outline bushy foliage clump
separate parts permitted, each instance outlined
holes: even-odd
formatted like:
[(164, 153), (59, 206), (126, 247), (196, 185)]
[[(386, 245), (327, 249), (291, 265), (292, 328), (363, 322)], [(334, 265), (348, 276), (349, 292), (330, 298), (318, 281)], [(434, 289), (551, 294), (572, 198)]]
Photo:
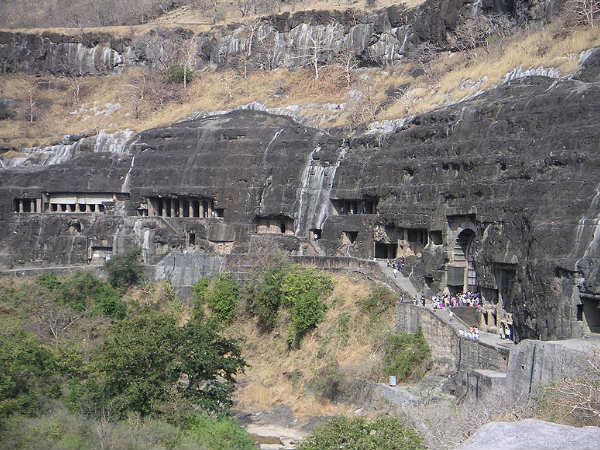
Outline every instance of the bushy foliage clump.
[(385, 376), (396, 376), (399, 380), (403, 380), (421, 377), (427, 369), (430, 361), (431, 351), (420, 329), (415, 333), (401, 333), (397, 335), (389, 335), (385, 347), (385, 354), (383, 362), (383, 371)]
[(79, 272), (74, 275), (60, 280), (56, 275), (51, 273), (42, 275), (38, 277), (37, 281), (40, 287), (48, 291), (48, 294), (52, 295), (57, 303), (67, 306), (75, 311), (82, 312), (89, 310), (97, 314), (102, 314), (112, 318), (118, 319), (124, 317), (126, 310), (126, 305), (121, 299), (120, 291), (110, 284), (87, 272)]
[(121, 255), (115, 256), (105, 263), (104, 269), (107, 273), (110, 284), (114, 287), (123, 290), (129, 287), (140, 283), (144, 278), (143, 267), (140, 260), (141, 253), (139, 249), (132, 249)]
[(203, 316), (203, 305), (206, 304), (216, 319), (225, 324), (230, 324), (237, 314), (238, 310), (240, 291), (238, 283), (230, 274), (223, 273), (211, 282), (208, 278), (201, 278), (193, 285), (194, 317), (198, 318)]
[(57, 369), (55, 357), (51, 351), (43, 346), (36, 338), (20, 330), (0, 332), (0, 422), (12, 414), (34, 414), (39, 411), (43, 397), (53, 397), (58, 395), (59, 389), (55, 376)]
[(193, 72), (185, 68), (184, 65), (179, 62), (172, 62), (168, 67), (166, 73), (166, 77), (168, 82), (174, 84), (179, 84), (190, 83), (193, 79)]
[(367, 314), (372, 318), (386, 311), (395, 304), (395, 294), (387, 288), (383, 286), (375, 286), (367, 297), (358, 301), (357, 303), (360, 309), (363, 313)]
[(249, 450), (255, 448), (251, 438), (245, 430), (233, 419), (225, 417), (221, 418), (213, 417), (201, 412), (195, 414), (184, 424), (178, 426), (158, 418), (142, 418), (131, 416), (126, 420), (111, 422), (101, 419), (74, 413), (60, 407), (39, 417), (13, 416), (7, 420), (6, 425), (0, 436), (0, 448), (15, 450), (36, 450), (41, 448), (39, 443), (43, 443), (43, 448), (67, 450), (99, 449), (112, 450), (144, 450), (148, 449), (161, 450), (173, 449), (184, 450)]
[(312, 434), (296, 447), (300, 450), (375, 450), (379, 449), (394, 450), (419, 450), (424, 448), (421, 437), (414, 431), (404, 426), (398, 419), (391, 417), (381, 417), (373, 421), (360, 417), (351, 418), (341, 417), (336, 417), (315, 429)]
[(299, 348), (302, 338), (324, 318), (326, 306), (322, 299), (333, 291), (333, 280), (329, 276), (321, 274), (312, 268), (304, 268), (282, 261), (278, 261), (266, 273), (249, 287), (246, 293), (249, 312), (256, 316), (259, 328), (264, 332), (271, 332), (278, 324), (279, 309), (284, 308), (290, 310), (291, 316), (288, 326), (288, 343), (291, 348)]
[(176, 396), (186, 399), (205, 410), (223, 414), (231, 405), (231, 396), (234, 386), (236, 374), (244, 369), (245, 364), (237, 341), (220, 336), (220, 327), (215, 320), (191, 321), (182, 327), (178, 326), (175, 317), (167, 313), (148, 311), (113, 324), (106, 340), (95, 356), (90, 374), (87, 379), (72, 386), (71, 404), (80, 411), (85, 412), (91, 407), (109, 409), (116, 417), (124, 417), (131, 411), (145, 416), (158, 413), (161, 404), (172, 400)]

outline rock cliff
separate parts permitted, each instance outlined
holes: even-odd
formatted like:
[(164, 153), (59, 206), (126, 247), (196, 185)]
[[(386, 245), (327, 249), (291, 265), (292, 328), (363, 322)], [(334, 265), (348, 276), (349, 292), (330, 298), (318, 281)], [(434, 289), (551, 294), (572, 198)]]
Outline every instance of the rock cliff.
[(597, 300), (600, 290), (598, 219), (600, 212), (598, 138), (597, 124), (600, 99), (597, 52), (591, 54), (576, 79), (523, 78), (511, 81), (467, 101), (439, 109), (404, 122), (386, 134), (369, 132), (355, 137), (336, 136), (298, 124), (289, 118), (258, 111), (241, 111), (178, 123), (133, 135), (112, 154), (109, 146), (98, 146), (93, 137), (73, 144), (78, 150), (60, 164), (0, 169), (0, 217), (5, 231), (1, 237), (0, 263), (4, 268), (48, 264), (84, 264), (133, 244), (143, 248), (148, 262), (157, 261), (171, 250), (201, 251), (216, 254), (251, 254), (264, 247), (278, 246), (292, 253), (367, 258), (405, 257), (412, 278), (423, 292), (446, 288), (455, 291), (477, 287), (489, 304), (498, 305), (498, 311), (511, 315), (517, 338), (553, 339), (577, 336), (598, 326)]
[(244, 66), (248, 69), (274, 69), (282, 66), (292, 68), (310, 65), (315, 54), (320, 64), (326, 63), (345, 53), (353, 54), (362, 66), (377, 66), (400, 63), (402, 59), (420, 50), (426, 42), (441, 50), (455, 48), (461, 38), (455, 32), (461, 17), (485, 14), (492, 23), (501, 21), (509, 26), (528, 21), (545, 20), (560, 8), (561, 2), (518, 1), (514, 2), (491, 1), (473, 2), (462, 0), (428, 0), (417, 8), (407, 8), (401, 5), (370, 12), (350, 9), (345, 11), (305, 11), (268, 16), (254, 22), (213, 27), (210, 31), (195, 33), (192, 29), (178, 28), (154, 29), (148, 32), (120, 37), (102, 32), (78, 32), (70, 34), (48, 33), (0, 32), (0, 68), (1, 72), (68, 73), (79, 75), (110, 73), (121, 70), (124, 64), (156, 64), (191, 38), (195, 44), (194, 67), (199, 70), (208, 67), (219, 68)]
[[(0, 237), (0, 266), (5, 267), (95, 263), (134, 244), (143, 249), (145, 262), (155, 263), (172, 251), (204, 252), (214, 255), (251, 255), (276, 246), (292, 254), (380, 259), (403, 257), (407, 263), (403, 270), (422, 292), (479, 290), (489, 308), (486, 323), (493, 330), (502, 319), (512, 324), (516, 338), (565, 338), (599, 330), (600, 180), (597, 125), (600, 108), (600, 54), (597, 50), (587, 53), (581, 72), (568, 80), (540, 76), (514, 77), (495, 88), (462, 102), (352, 136), (338, 135), (304, 126), (287, 117), (249, 110), (193, 119), (139, 133), (125, 132), (118, 135), (73, 136), (39, 154), (24, 152), (24, 158), (0, 166), (0, 220), (5, 231)], [(269, 18), (278, 33), (290, 33), (304, 25), (330, 27), (330, 15), (309, 14)], [(424, 14), (430, 2), (416, 10), (386, 9), (383, 29), (401, 22), (391, 17)], [(31, 59), (16, 58), (32, 70), (51, 70), (49, 52)], [(124, 41), (110, 47), (125, 53), (130, 44)], [(110, 37), (106, 36), (87, 42), (96, 46)]]

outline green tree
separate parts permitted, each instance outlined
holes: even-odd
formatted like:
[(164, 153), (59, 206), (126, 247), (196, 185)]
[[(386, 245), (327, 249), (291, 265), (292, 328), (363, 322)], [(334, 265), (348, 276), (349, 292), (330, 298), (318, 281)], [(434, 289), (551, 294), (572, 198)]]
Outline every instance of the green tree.
[(212, 417), (206, 414), (196, 414), (187, 424), (181, 440), (177, 443), (176, 448), (183, 450), (189, 449), (192, 450), (253, 450), (256, 448), (252, 439), (248, 433), (235, 421), (229, 418), (224, 417), (218, 418)]
[(123, 255), (116, 256), (105, 263), (104, 268), (107, 273), (110, 284), (114, 287), (122, 290), (139, 283), (143, 280), (144, 276), (143, 271), (143, 267), (140, 261), (140, 257), (141, 253), (139, 249), (131, 249)]
[(307, 332), (316, 326), (319, 322), (323, 320), (326, 309), (326, 305), (320, 300), (321, 295), (318, 291), (301, 292), (293, 303), (291, 319), (289, 326), (288, 337), (288, 343), (291, 348), (299, 348), (301, 340)]
[(221, 413), (231, 405), (231, 396), (235, 382), (235, 375), (244, 369), (246, 365), (237, 342), (220, 336), (220, 328), (215, 321), (191, 321), (183, 327), (178, 327), (175, 318), (169, 314), (147, 311), (135, 317), (127, 318), (113, 325), (110, 333), (95, 360), (95, 373), (84, 386), (94, 399), (103, 403), (100, 407), (108, 408), (122, 418), (129, 410), (145, 415), (157, 412), (160, 404), (171, 400), (175, 394), (180, 395), (207, 410)]
[(269, 270), (263, 278), (251, 284), (246, 292), (250, 312), (257, 317), (258, 327), (263, 332), (270, 332), (278, 325), (278, 314), (282, 301), (282, 282), (288, 270), (288, 266), (282, 262)]
[(385, 353), (383, 362), (385, 376), (397, 376), (399, 380), (404, 380), (413, 377), (419, 377), (423, 375), (427, 368), (430, 360), (430, 349), (423, 335), (422, 331), (419, 328), (415, 334), (405, 333), (389, 336), (385, 346)]
[(60, 288), (60, 300), (72, 308), (77, 311), (84, 311), (87, 307), (91, 307), (94, 312), (114, 318), (121, 318), (125, 315), (126, 307), (121, 300), (119, 291), (108, 283), (87, 272), (79, 272), (70, 279), (63, 282)]
[(420, 436), (414, 431), (405, 427), (398, 419), (390, 417), (381, 417), (373, 421), (360, 417), (353, 418), (337, 417), (314, 429), (312, 434), (296, 447), (300, 450), (377, 450), (383, 449), (390, 450), (419, 450), (424, 448)]
[(282, 281), (281, 288), (283, 299), (282, 303), (288, 307), (292, 307), (301, 294), (312, 291), (317, 293), (321, 296), (329, 294), (333, 288), (333, 282), (331, 278), (327, 276), (319, 274), (314, 268), (301, 268), (296, 266), (289, 270), (285, 275)]
[(238, 284), (230, 274), (220, 274), (214, 282), (206, 291), (204, 295), (208, 306), (214, 314), (217, 319), (222, 322), (228, 324), (232, 322), (237, 313), (238, 309), (239, 296), (240, 292)]
[(301, 340), (308, 331), (316, 326), (324, 317), (326, 306), (321, 299), (333, 290), (333, 282), (330, 277), (319, 274), (315, 269), (294, 267), (283, 277), (281, 286), (282, 298), (282, 305), (291, 308), (291, 319), (288, 329), (288, 343), (291, 348), (299, 348)]
[(9, 415), (17, 413), (31, 415), (38, 413), (41, 405), (41, 401), (44, 397), (57, 395), (57, 385), (53, 379), (56, 369), (54, 355), (38, 342), (36, 338), (25, 333), (21, 330), (0, 333), (0, 421)]

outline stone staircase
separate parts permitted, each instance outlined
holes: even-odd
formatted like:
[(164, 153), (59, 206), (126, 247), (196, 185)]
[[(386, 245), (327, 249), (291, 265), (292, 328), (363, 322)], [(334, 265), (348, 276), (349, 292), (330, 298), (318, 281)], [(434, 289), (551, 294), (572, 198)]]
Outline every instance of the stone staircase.
[(377, 260), (377, 263), (380, 267), (382, 271), (387, 277), (389, 283), (392, 283), (411, 297), (411, 299), (405, 299), (406, 302), (412, 299), (418, 294), (417, 290), (413, 284), (410, 280), (410, 278), (406, 276), (399, 271), (398, 272), (396, 277), (394, 277), (394, 273), (392, 268), (388, 267), (386, 261)]

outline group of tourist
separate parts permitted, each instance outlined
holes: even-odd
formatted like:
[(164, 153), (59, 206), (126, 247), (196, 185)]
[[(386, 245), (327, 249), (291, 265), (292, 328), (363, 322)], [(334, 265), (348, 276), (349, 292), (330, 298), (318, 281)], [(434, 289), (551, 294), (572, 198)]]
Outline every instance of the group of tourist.
[(406, 262), (405, 257), (401, 257), (394, 260), (388, 260), (387, 263), (387, 267), (393, 269), (394, 278), (397, 278), (398, 272), (402, 270), (406, 264)]
[(465, 293), (461, 293), (456, 295), (444, 294), (440, 294), (433, 296), (429, 301), (422, 295), (416, 295), (414, 299), (414, 304), (417, 306), (424, 306), (428, 303), (432, 305), (434, 310), (454, 307), (465, 306), (477, 308), (483, 303), (479, 293), (473, 293), (468, 291)]
[(457, 295), (451, 295), (447, 294), (441, 295), (437, 295), (432, 298), (433, 306), (434, 309), (463, 306), (474, 307), (476, 308), (482, 304), (481, 298), (479, 293), (474, 293), (467, 291), (466, 293), (462, 293)]
[(461, 337), (465, 337), (472, 340), (479, 340), (480, 336), (480, 334), (479, 330), (477, 326), (472, 326), (468, 331), (460, 329), (459, 333)]

